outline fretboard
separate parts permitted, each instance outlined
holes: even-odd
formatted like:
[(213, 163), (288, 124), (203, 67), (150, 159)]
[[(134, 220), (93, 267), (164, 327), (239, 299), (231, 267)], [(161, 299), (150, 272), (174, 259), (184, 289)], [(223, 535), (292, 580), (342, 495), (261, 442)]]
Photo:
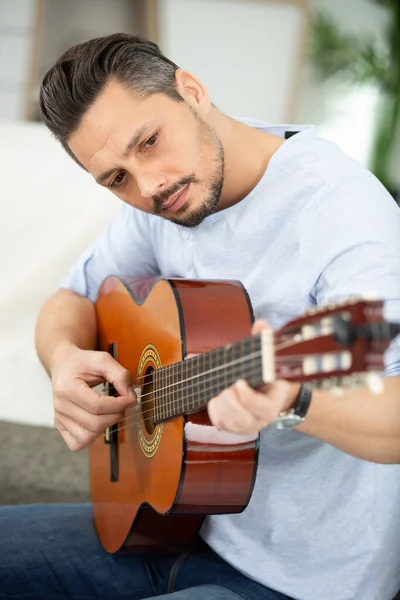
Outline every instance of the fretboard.
[(153, 419), (154, 423), (162, 422), (173, 417), (197, 411), (205, 407), (208, 401), (233, 384), (239, 379), (244, 379), (253, 387), (259, 386), (262, 382), (262, 367), (261, 336), (257, 335), (186, 360), (157, 370), (153, 372), (154, 406), (154, 412)]

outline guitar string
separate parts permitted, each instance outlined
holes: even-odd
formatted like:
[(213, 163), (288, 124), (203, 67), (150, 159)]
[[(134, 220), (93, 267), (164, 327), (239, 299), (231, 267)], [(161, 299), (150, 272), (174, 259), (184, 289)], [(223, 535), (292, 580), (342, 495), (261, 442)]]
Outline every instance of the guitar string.
[[(262, 350), (254, 352), (244, 357), (241, 357), (203, 372), (197, 374), (191, 377), (175, 382), (157, 390), (159, 392), (182, 384), (191, 381), (196, 378), (202, 377), (206, 375), (212, 374), (220, 370), (245, 361), (249, 361), (262, 355)], [(153, 371), (147, 375), (139, 377), (134, 380), (136, 383), (147, 378), (152, 377), (152, 374), (163, 371), (167, 377), (174, 376), (177, 375), (171, 371), (173, 366), (180, 365), (184, 365), (187, 369), (188, 361), (183, 361), (179, 363), (174, 363)], [(304, 354), (284, 357), (275, 356), (275, 364), (284, 363), (304, 358)], [(285, 349), (289, 346), (297, 344), (298, 342), (289, 341), (275, 346), (274, 351)], [(330, 353), (338, 354), (346, 350), (337, 348)], [(153, 395), (152, 391), (141, 396), (141, 399), (149, 395)], [(141, 387), (138, 385), (133, 386), (136, 388)], [(225, 374), (230, 375), (229, 371)], [(307, 356), (313, 356), (311, 353)], [(201, 357), (205, 355), (197, 355)]]
[[(134, 421), (123, 427), (120, 427), (114, 430), (116, 432), (133, 426), (137, 423), (141, 421), (145, 422), (152, 421), (152, 417), (147, 417), (142, 419), (143, 416), (150, 413), (154, 413), (154, 408), (151, 408), (144, 411), (141, 410), (143, 404), (134, 405), (133, 409), (136, 414), (131, 415), (119, 421), (111, 427), (114, 427), (119, 424), (134, 419)], [(166, 406), (169, 409), (174, 409), (184, 403), (187, 399), (191, 399), (189, 394), (183, 398), (172, 399), (170, 404)], [(191, 412), (195, 412), (204, 408), (208, 401), (208, 399), (203, 406), (190, 407), (190, 401), (188, 409), (180, 414), (183, 414)], [(212, 391), (213, 387), (213, 383), (210, 381), (211, 385), (200, 392), (203, 394), (210, 394), (209, 401), (213, 396)], [(165, 421), (180, 415), (178, 414), (176, 415), (168, 415)], [(254, 374), (260, 373), (257, 367), (250, 375), (250, 377)], [(138, 412), (140, 416), (138, 417)]]
[[(257, 338), (261, 338), (261, 334), (256, 334), (256, 335), (228, 345), (209, 351), (205, 353), (201, 353), (189, 359), (161, 367), (160, 369), (156, 369), (156, 371), (167, 370), (179, 364), (187, 364), (187, 362), (204, 356), (209, 352), (211, 353), (216, 352), (225, 348), (229, 350), (237, 344), (239, 347), (249, 341)], [(308, 340), (294, 340), (294, 338), (278, 344), (273, 344), (274, 352), (286, 349), (291, 346), (294, 346), (304, 341), (316, 340), (317, 338), (331, 337), (333, 332), (321, 335), (320, 333), (316, 338), (311, 338)], [(146, 379), (147, 375), (134, 378), (135, 383), (139, 384)], [(388, 323), (386, 321), (377, 321), (378, 324)], [(228, 363), (218, 368), (223, 368), (232, 363)], [(374, 323), (370, 322), (365, 324), (373, 325)], [(248, 357), (242, 357), (244, 360)], [(373, 330), (372, 334), (375, 338)]]
[[(142, 404), (140, 403), (133, 407), (135, 414), (129, 416), (116, 423), (112, 428), (121, 423), (136, 419), (125, 426), (113, 430), (114, 432), (122, 430), (133, 426), (140, 421), (147, 422), (152, 421), (152, 417), (147, 417), (142, 419), (143, 415), (146, 415), (150, 413), (154, 414), (154, 409), (152, 408), (141, 411)], [(191, 398), (190, 394), (178, 399), (171, 399), (171, 403), (167, 405), (167, 409), (174, 409), (182, 404), (187, 400)], [(215, 384), (210, 381), (210, 385), (205, 387), (201, 392), (201, 394), (209, 394), (212, 390)], [(190, 405), (187, 411), (194, 412), (205, 407), (196, 407), (190, 408)], [(249, 376), (259, 373), (259, 369), (257, 366)], [(209, 399), (213, 398), (211, 394)], [(170, 416), (168, 419), (174, 417)], [(179, 416), (178, 414), (173, 416)]]
[[(218, 369), (211, 369), (202, 373), (196, 375), (165, 386), (144, 394), (140, 395), (140, 403), (142, 407), (147, 403), (153, 400), (146, 400), (142, 403), (142, 399), (148, 396), (154, 396), (154, 394), (162, 391), (169, 390), (184, 383), (193, 381), (193, 380), (205, 375), (214, 374), (216, 371), (222, 369), (219, 366)], [(275, 364), (279, 364), (281, 363), (288, 364), (289, 362), (299, 360), (303, 355), (294, 356), (277, 359), (275, 360)], [(218, 374), (227, 377), (235, 373), (235, 369), (231, 369)], [(261, 352), (253, 353), (252, 357), (257, 357), (261, 356)], [(228, 365), (233, 365), (240, 362), (239, 360), (237, 361), (231, 361)], [(246, 376), (238, 376), (236, 381), (240, 379), (246, 379)], [(261, 365), (258, 365), (257, 369), (260, 369)], [(252, 358), (249, 362), (251, 363)]]
[[(252, 358), (261, 356), (262, 351), (258, 351), (247, 356), (235, 360), (202, 373), (197, 374), (193, 377), (188, 378), (184, 380), (179, 381), (158, 390), (156, 391), (160, 391), (174, 387), (181, 384), (214, 372), (219, 370), (224, 369), (228, 366), (234, 365), (247, 360), (251, 362)], [(113, 431), (122, 431), (122, 430), (133, 426), (140, 421), (142, 416), (150, 412), (154, 413), (154, 409), (152, 408), (145, 411), (141, 411), (142, 407), (148, 403), (152, 400), (148, 400), (135, 406), (134, 409), (137, 414), (140, 410), (140, 416), (139, 420), (135, 415), (131, 415), (119, 421), (110, 427), (116, 427), (114, 426), (134, 418), (136, 420), (129, 425), (122, 427), (118, 428)], [(189, 397), (187, 395), (186, 397), (171, 401), (171, 404), (167, 405), (167, 408), (175, 408), (177, 404), (182, 403)], [(292, 356), (290, 357), (276, 357), (276, 362), (284, 362), (286, 363), (290, 360), (294, 360), (300, 357)], [(215, 383), (211, 381), (205, 383), (209, 383), (212, 385), (207, 389), (205, 388), (202, 393), (209, 393)], [(251, 377), (254, 372), (259, 373), (260, 365), (256, 366), (256, 370), (249, 374), (248, 373), (248, 377)], [(143, 419), (143, 422), (150, 421), (153, 419), (150, 417)], [(152, 395), (153, 391), (143, 395), (141, 398), (148, 395)], [(225, 370), (222, 375), (227, 376), (228, 374)], [(145, 375), (140, 379), (145, 379), (147, 377)], [(289, 345), (293, 343), (294, 342), (289, 342)], [(199, 410), (201, 408), (195, 407)], [(234, 372), (234, 369), (231, 370)]]
[[(290, 341), (282, 342), (273, 346), (274, 351), (279, 351), (287, 348), (293, 345), (298, 345), (299, 341), (288, 340)], [(186, 360), (176, 363), (170, 364), (172, 365), (167, 365), (161, 368), (166, 370), (180, 364), (186, 364), (192, 360), (205, 356), (206, 353), (203, 353), (196, 356)], [(144, 375), (134, 379), (135, 383), (139, 383), (145, 379), (146, 379), (146, 375)], [(251, 340), (259, 336), (258, 335), (251, 338), (247, 338), (243, 341)], [(221, 368), (223, 368), (231, 363), (227, 363), (226, 365), (222, 365)], [(229, 349), (236, 343), (233, 343), (230, 347), (228, 346)], [(245, 360), (247, 357), (240, 357)], [(227, 346), (224, 346), (220, 348), (222, 349)], [(214, 351), (217, 352), (219, 348)]]

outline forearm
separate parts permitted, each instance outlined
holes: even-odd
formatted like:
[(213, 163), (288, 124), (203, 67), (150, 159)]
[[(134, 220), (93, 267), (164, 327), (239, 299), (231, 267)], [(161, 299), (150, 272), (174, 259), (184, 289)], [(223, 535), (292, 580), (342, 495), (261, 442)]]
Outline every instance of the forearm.
[(91, 301), (76, 294), (69, 290), (60, 290), (45, 303), (39, 315), (36, 326), (35, 338), (37, 353), (46, 370), (50, 375), (54, 364), (75, 347), (83, 349), (94, 349), (96, 345), (96, 322), (94, 306)]
[(387, 377), (383, 379), (384, 385), (384, 391), (380, 395), (372, 394), (366, 387), (353, 390), (345, 390), (344, 394), (338, 395), (328, 391), (317, 390), (313, 391), (313, 398), (305, 421), (295, 429), (327, 442), (349, 454), (368, 461), (383, 463), (400, 463), (400, 377)]

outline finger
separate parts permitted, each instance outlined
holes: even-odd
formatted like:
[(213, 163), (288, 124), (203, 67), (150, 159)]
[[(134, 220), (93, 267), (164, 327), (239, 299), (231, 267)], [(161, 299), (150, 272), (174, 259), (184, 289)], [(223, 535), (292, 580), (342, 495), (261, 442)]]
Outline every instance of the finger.
[(68, 448), (72, 451), (77, 451), (82, 449), (80, 443), (72, 435), (62, 424), (58, 418), (54, 418), (54, 423), (57, 429), (63, 438)]
[(266, 423), (275, 418), (280, 411), (283, 403), (287, 396), (286, 386), (279, 390), (275, 391), (275, 395), (271, 396), (266, 392), (260, 393), (249, 386), (245, 380), (239, 380), (233, 387), (237, 394), (238, 400), (243, 407), (252, 414), (253, 417), (260, 423)]
[(98, 356), (100, 362), (99, 366), (104, 377), (108, 381), (114, 386), (119, 395), (124, 396), (133, 396), (134, 394), (132, 383), (132, 378), (130, 372), (121, 365), (107, 352), (101, 352)]
[(261, 319), (255, 321), (252, 327), (252, 335), (256, 335), (260, 333), (261, 333), (262, 330), (266, 329), (270, 329), (270, 327), (266, 321)]
[(90, 413), (76, 404), (58, 399), (54, 399), (54, 409), (57, 414), (68, 417), (86, 429), (95, 433), (100, 433), (104, 432), (106, 428), (124, 419), (125, 415), (124, 412), (96, 415)]
[[(89, 431), (78, 424), (68, 417), (63, 415), (61, 419), (57, 416), (57, 421), (60, 425), (59, 431), (62, 433), (65, 440), (69, 439), (68, 447), (72, 450), (80, 450), (85, 448), (95, 441), (95, 440), (100, 434)], [(70, 435), (66, 435), (67, 431)], [(75, 442), (70, 437), (74, 438)]]
[(70, 401), (74, 404), (81, 407), (91, 414), (98, 415), (107, 415), (124, 412), (127, 407), (136, 404), (136, 396), (127, 395), (114, 397), (101, 395), (93, 389), (88, 386), (82, 379), (76, 379), (75, 384), (68, 389), (59, 394), (55, 391), (55, 396)]
[(229, 388), (217, 397), (210, 400), (207, 406), (209, 416), (212, 423), (217, 429), (227, 431), (234, 433), (245, 432), (249, 433), (257, 430), (257, 422), (248, 410), (239, 402), (236, 394), (233, 389)]

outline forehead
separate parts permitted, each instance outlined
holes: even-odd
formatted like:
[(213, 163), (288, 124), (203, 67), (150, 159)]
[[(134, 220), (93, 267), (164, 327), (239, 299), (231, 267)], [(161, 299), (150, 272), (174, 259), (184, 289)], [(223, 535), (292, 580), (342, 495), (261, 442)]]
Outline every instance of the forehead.
[(110, 82), (99, 96), (86, 112), (77, 130), (69, 137), (68, 144), (71, 150), (85, 168), (91, 172), (100, 153), (122, 154), (129, 137), (138, 129), (147, 123), (154, 123), (162, 121), (171, 110), (171, 104), (176, 104), (163, 94), (154, 94), (145, 98), (141, 98), (131, 90), (117, 82)]

